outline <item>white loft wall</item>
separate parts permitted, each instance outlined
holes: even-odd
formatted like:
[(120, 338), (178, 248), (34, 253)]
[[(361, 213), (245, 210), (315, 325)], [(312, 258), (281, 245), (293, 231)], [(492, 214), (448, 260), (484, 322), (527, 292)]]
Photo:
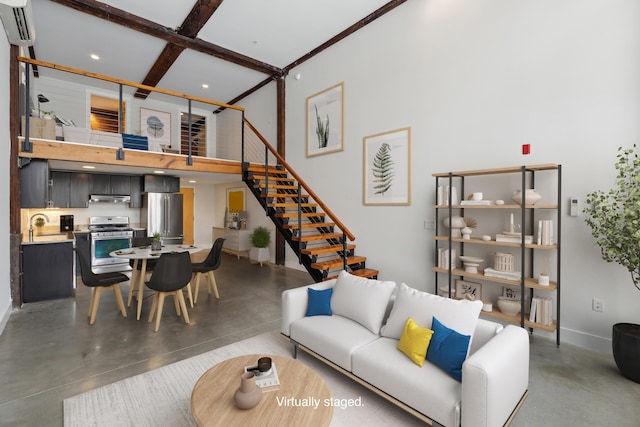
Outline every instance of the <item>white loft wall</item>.
[[(8, 320), (11, 309), (10, 264), (9, 248), (10, 244), (10, 221), (8, 208), (10, 199), (10, 181), (9, 166), (7, 161), (4, 168), (0, 168), (0, 199), (4, 208), (0, 212), (0, 236), (4, 236), (0, 241), (0, 335)], [(4, 100), (0, 104), (0, 146), (5, 154), (5, 162), (10, 151), (9, 117), (10, 91), (9, 67), (10, 47), (5, 36), (0, 36), (0, 83), (0, 99)]]
[[(578, 196), (582, 202), (589, 191), (610, 186), (614, 180), (613, 164), (618, 146), (629, 146), (640, 141), (640, 25), (640, 2), (629, 0), (506, 1), (502, 0), (414, 0), (405, 4), (292, 71), (287, 79), (287, 160), (355, 234), (358, 253), (367, 256), (369, 265), (382, 271), (379, 278), (405, 282), (418, 288), (433, 291), (433, 232), (423, 228), (423, 220), (433, 218), (434, 182), (432, 172), (555, 162), (563, 165), (563, 196)], [(640, 296), (631, 284), (627, 271), (602, 261), (582, 215), (576, 218), (563, 215), (562, 341), (609, 352), (611, 324), (620, 321), (640, 322), (637, 303)], [(412, 130), (411, 206), (362, 206), (362, 137), (407, 126)], [(305, 97), (340, 82), (345, 84), (345, 151), (307, 158), (305, 144)], [(602, 313), (591, 311), (591, 298), (603, 298), (606, 310)], [(533, 154), (523, 157), (520, 145), (529, 142)], [(247, 117), (258, 115), (248, 109)], [(300, 72), (300, 81), (291, 77)], [(266, 122), (274, 116), (268, 111)]]

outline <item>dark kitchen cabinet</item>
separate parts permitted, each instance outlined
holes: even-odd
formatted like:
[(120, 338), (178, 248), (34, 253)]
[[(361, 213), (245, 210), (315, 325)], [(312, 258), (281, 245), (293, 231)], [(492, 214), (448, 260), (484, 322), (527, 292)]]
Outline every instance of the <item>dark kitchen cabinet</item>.
[(90, 185), (90, 194), (107, 195), (111, 194), (111, 179), (110, 175), (104, 174), (91, 174)]
[(50, 207), (61, 208), (69, 208), (70, 188), (70, 173), (66, 172), (52, 171), (50, 176), (51, 178), (51, 182), (50, 201), (51, 199)]
[(49, 168), (47, 160), (34, 159), (20, 168), (20, 181), (21, 203), (21, 208), (44, 208), (48, 207), (49, 195)]
[[(91, 259), (90, 234), (89, 232), (74, 232), (75, 244), (77, 249), (84, 255), (87, 260)], [(76, 275), (80, 275), (80, 266), (76, 259)]]
[(175, 193), (180, 191), (180, 182), (179, 177), (158, 175), (144, 175), (144, 185), (143, 192), (148, 193)]
[(84, 208), (88, 207), (88, 202), (90, 193), (89, 190), (90, 175), (86, 173), (70, 173), (70, 185), (69, 208)]
[(130, 198), (131, 196), (130, 204), (130, 208), (142, 208), (142, 199), (141, 195), (142, 193), (142, 176), (130, 176)]
[(130, 180), (131, 182), (130, 175), (110, 175), (110, 183), (111, 187), (110, 192), (106, 194), (117, 195), (130, 195), (131, 187)]
[(23, 299), (25, 303), (71, 297), (73, 293), (73, 285), (75, 276), (73, 272), (73, 242), (66, 242), (22, 245), (22, 266), (23, 270), (22, 281), (22, 289)]
[(63, 208), (86, 208), (89, 197), (89, 175), (84, 173), (78, 173), (58, 171), (51, 171), (51, 187), (50, 192), (51, 200), (50, 207)]

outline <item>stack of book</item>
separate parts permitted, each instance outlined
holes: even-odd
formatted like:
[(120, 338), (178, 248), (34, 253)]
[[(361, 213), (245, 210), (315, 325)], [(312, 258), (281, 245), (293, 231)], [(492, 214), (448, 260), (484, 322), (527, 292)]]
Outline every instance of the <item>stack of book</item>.
[(480, 206), (493, 205), (494, 203), (493, 201), (489, 200), (463, 200), (459, 203), (462, 205), (473, 206)]
[(538, 229), (537, 244), (542, 245), (553, 245), (553, 222), (550, 220), (542, 220), (538, 222)]
[(546, 297), (534, 296), (532, 299), (529, 320), (532, 322), (539, 323), (547, 326), (552, 325), (553, 321), (552, 316), (552, 302), (551, 298)]
[(457, 259), (456, 258), (456, 249), (451, 249), (451, 256), (449, 256), (449, 250), (442, 248), (438, 248), (438, 268), (449, 269), (449, 261), (452, 269), (456, 268)]
[[(457, 191), (456, 187), (444, 186), (438, 186), (437, 201), (437, 205), (458, 205), (458, 200)], [(451, 192), (451, 202), (450, 204), (449, 197), (449, 192)]]
[(254, 372), (256, 381), (256, 385), (261, 388), (263, 392), (275, 391), (280, 389), (280, 383), (278, 373), (276, 367), (275, 362), (273, 362), (269, 371), (265, 372), (261, 372), (257, 371), (257, 366), (246, 366), (244, 369), (245, 372)]
[[(522, 243), (522, 237), (520, 233), (506, 234), (496, 234), (495, 238), (496, 242), (501, 242)], [(533, 241), (533, 235), (525, 235), (525, 244), (531, 244)]]
[(488, 267), (484, 269), (484, 275), (490, 277), (494, 277), (509, 280), (520, 280), (521, 276), (521, 272), (517, 271), (511, 271), (513, 272), (496, 270)]

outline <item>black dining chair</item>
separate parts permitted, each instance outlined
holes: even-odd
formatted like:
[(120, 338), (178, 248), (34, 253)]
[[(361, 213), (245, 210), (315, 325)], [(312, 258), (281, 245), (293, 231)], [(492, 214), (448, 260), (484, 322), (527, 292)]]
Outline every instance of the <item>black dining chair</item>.
[(155, 291), (148, 323), (152, 323), (154, 315), (156, 315), (156, 323), (154, 331), (157, 332), (159, 329), (164, 302), (166, 295), (173, 295), (176, 312), (179, 317), (182, 313), (186, 324), (190, 323), (186, 305), (182, 291), (190, 282), (192, 275), (192, 268), (190, 256), (188, 252), (172, 252), (170, 253), (164, 253), (160, 256), (149, 281), (145, 284), (151, 289)]
[(203, 274), (206, 274), (209, 279), (208, 284), (208, 293), (211, 294), (212, 289), (216, 298), (219, 299), (219, 294), (215, 277), (213, 271), (219, 268), (221, 261), (221, 255), (223, 246), (225, 239), (223, 238), (218, 238), (214, 243), (206, 259), (202, 262), (192, 264), (193, 271), (196, 275), (195, 280), (195, 293), (194, 302), (197, 303), (200, 279)]
[(93, 288), (88, 313), (90, 326), (94, 324), (100, 300), (101, 293), (107, 289), (112, 289), (114, 293), (117, 303), (123, 317), (127, 317), (127, 315), (119, 283), (129, 280), (129, 277), (122, 273), (116, 272), (112, 272), (97, 274), (92, 271), (89, 263), (84, 254), (77, 248), (73, 249), (76, 253), (80, 264), (82, 282), (85, 286)]

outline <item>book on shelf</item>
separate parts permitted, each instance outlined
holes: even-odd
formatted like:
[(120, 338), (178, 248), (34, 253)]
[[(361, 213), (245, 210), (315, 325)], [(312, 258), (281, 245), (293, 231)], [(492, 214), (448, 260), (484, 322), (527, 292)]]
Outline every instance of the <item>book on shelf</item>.
[(476, 206), (482, 206), (493, 205), (494, 203), (493, 201), (489, 200), (462, 200), (459, 205)]
[[(500, 242), (521, 243), (522, 241), (522, 236), (520, 235), (498, 234), (496, 234), (495, 238), (496, 242)], [(533, 236), (531, 235), (525, 235), (525, 239), (524, 243), (529, 244), (533, 243)]]
[(553, 245), (553, 221), (549, 220), (539, 220), (538, 223), (538, 227), (537, 244), (546, 246)]
[(510, 272), (497, 270), (488, 267), (484, 269), (484, 275), (488, 277), (492, 277), (504, 279), (509, 280), (520, 280), (521, 276), (521, 272), (517, 271)]
[(449, 261), (452, 269), (456, 268), (457, 260), (456, 249), (451, 249), (451, 258), (449, 255), (449, 249), (439, 248), (438, 251), (438, 268), (449, 269)]
[(538, 296), (534, 296), (532, 299), (529, 317), (529, 321), (532, 322), (537, 323), (548, 326), (552, 325), (553, 321), (552, 316), (552, 302), (551, 298)]
[(441, 205), (449, 206), (449, 192), (451, 192), (451, 205), (458, 205), (457, 187), (452, 187), (448, 186), (438, 186), (437, 205)]
[(272, 362), (271, 368), (268, 372), (261, 373), (257, 370), (257, 366), (244, 366), (244, 372), (248, 372), (250, 371), (254, 373), (256, 381), (256, 385), (261, 388), (263, 392), (268, 392), (278, 390), (280, 389), (280, 385), (279, 378), (275, 362)]

